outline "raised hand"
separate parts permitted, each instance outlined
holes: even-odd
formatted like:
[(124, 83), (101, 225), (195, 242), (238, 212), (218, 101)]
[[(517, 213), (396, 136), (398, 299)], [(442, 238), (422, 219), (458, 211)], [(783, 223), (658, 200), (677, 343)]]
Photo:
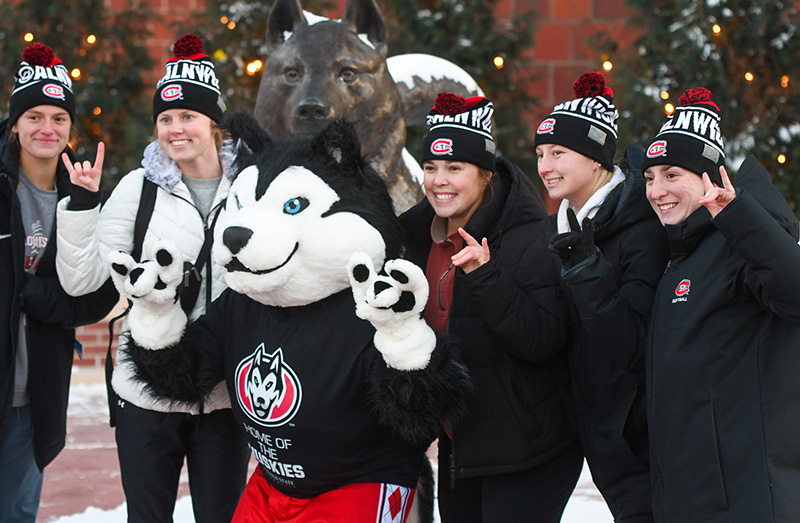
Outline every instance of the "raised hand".
[(723, 187), (715, 186), (711, 181), (707, 173), (703, 173), (703, 181), (705, 193), (698, 201), (702, 205), (707, 208), (713, 218), (729, 204), (736, 196), (735, 190), (724, 167), (723, 165), (719, 167)]
[(421, 318), (429, 293), (427, 280), (422, 269), (407, 260), (395, 259), (385, 262), (383, 273), (376, 272), (371, 258), (365, 253), (356, 252), (352, 256), (347, 267), (355, 302), (357, 316), (370, 322), (375, 329), (374, 343), (388, 365), (399, 370), (416, 370), (425, 368), (436, 345), (435, 333)]
[(490, 260), (490, 252), (487, 239), (484, 237), (480, 244), (468, 233), (463, 228), (459, 228), (458, 232), (467, 243), (467, 246), (450, 258), (452, 262), (455, 266), (462, 268), (467, 274), (478, 268)]
[(550, 240), (549, 250), (557, 255), (560, 259), (565, 270), (569, 270), (579, 263), (589, 258), (595, 251), (595, 247), (593, 239), (593, 221), (589, 218), (584, 218), (582, 228), (578, 223), (577, 218), (573, 209), (567, 208), (567, 216), (571, 231), (555, 235)]
[(104, 142), (99, 142), (97, 148), (97, 153), (94, 165), (88, 161), (71, 163), (69, 157), (66, 153), (62, 153), (62, 160), (66, 167), (69, 174), (71, 183), (81, 187), (92, 192), (98, 192), (101, 180), (104, 155)]

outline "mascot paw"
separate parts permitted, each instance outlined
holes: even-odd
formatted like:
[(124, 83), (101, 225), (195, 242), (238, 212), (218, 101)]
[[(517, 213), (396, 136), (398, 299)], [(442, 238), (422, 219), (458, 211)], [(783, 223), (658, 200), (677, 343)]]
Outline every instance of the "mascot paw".
[(161, 240), (154, 245), (154, 259), (137, 262), (127, 253), (120, 251), (111, 252), (108, 257), (111, 268), (111, 276), (117, 290), (132, 303), (129, 319), (131, 335), (138, 344), (145, 348), (152, 349), (164, 348), (173, 344), (179, 340), (185, 327), (187, 319), (179, 304), (178, 288), (183, 276), (183, 260), (179, 250), (172, 242)]
[(436, 344), (435, 333), (420, 317), (428, 298), (428, 283), (422, 269), (407, 260), (395, 259), (386, 262), (383, 271), (377, 272), (370, 257), (364, 253), (354, 253), (349, 261), (348, 270), (358, 317), (369, 321), (376, 330), (374, 342), (389, 366), (401, 370), (418, 370), (426, 367)]

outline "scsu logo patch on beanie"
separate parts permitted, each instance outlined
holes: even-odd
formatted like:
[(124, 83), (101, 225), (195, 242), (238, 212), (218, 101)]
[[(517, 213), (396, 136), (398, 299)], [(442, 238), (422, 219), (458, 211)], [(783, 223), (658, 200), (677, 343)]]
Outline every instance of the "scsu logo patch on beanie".
[(719, 107), (713, 102), (711, 90), (701, 87), (686, 90), (680, 98), (681, 106), (668, 116), (657, 135), (648, 147), (642, 165), (643, 170), (655, 165), (672, 165), (684, 168), (701, 176), (704, 172), (708, 174), (711, 180), (721, 186), (719, 167), (724, 164), (725, 157), (723, 139), (721, 134)]
[(173, 57), (166, 62), (164, 75), (157, 84), (153, 100), (153, 116), (155, 121), (161, 112), (171, 109), (190, 109), (204, 114), (216, 122), (221, 122), (226, 107), (220, 92), (219, 81), (215, 73), (215, 65), (203, 51), (204, 43), (199, 36), (188, 33), (173, 44)]
[(424, 140), (421, 161), (441, 159), (467, 162), (494, 172), (496, 147), (492, 134), (492, 120), (494, 109), (492, 102), (484, 97), (472, 97), (467, 99), (452, 93), (439, 93), (433, 107), (427, 116), (426, 122), (430, 130)]
[(589, 72), (580, 76), (573, 84), (574, 99), (555, 106), (551, 114), (539, 125), (535, 134), (534, 145), (549, 144), (561, 145), (596, 161), (610, 171), (613, 167), (613, 159), (616, 151), (618, 111), (613, 103), (613, 92), (606, 84), (603, 75), (597, 72)]
[(22, 61), (15, 75), (15, 81), (9, 104), (9, 126), (13, 125), (26, 110), (41, 105), (52, 105), (61, 107), (67, 111), (73, 123), (75, 122), (76, 105), (74, 95), (72, 91), (72, 82), (66, 67), (54, 54), (51, 48), (39, 42), (27, 46), (23, 52)]

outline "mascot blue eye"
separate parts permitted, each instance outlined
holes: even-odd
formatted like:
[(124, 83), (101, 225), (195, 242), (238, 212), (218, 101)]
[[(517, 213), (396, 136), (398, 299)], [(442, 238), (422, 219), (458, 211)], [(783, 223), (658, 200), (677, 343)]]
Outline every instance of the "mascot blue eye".
[(235, 196), (235, 198), (236, 204), (238, 209), (242, 209), (243, 207), (243, 206), (240, 201), (238, 197), (239, 196)]
[(309, 201), (303, 197), (296, 197), (285, 202), (284, 207), (284, 213), (291, 215), (297, 214), (305, 209), (309, 205)]

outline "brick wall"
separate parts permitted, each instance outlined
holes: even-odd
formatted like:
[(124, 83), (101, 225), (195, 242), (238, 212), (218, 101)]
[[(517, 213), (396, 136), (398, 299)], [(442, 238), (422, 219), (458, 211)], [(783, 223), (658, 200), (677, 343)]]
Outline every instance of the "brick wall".
[[(600, 68), (600, 54), (587, 45), (587, 37), (601, 31), (608, 32), (624, 44), (632, 42), (636, 35), (626, 26), (629, 14), (624, 0), (502, 0), (498, 6), (498, 16), (510, 17), (533, 8), (538, 12), (538, 28), (531, 56), (538, 71), (536, 80), (529, 88), (541, 103), (541, 109), (530, 117), (532, 133), (540, 120), (547, 115), (556, 103), (572, 98), (572, 83), (581, 73)], [(153, 83), (163, 74), (163, 64), (170, 56), (170, 46), (178, 36), (172, 24), (190, 13), (200, 11), (206, 7), (206, 0), (140, 0), (156, 12), (151, 28), (154, 36), (147, 45), (156, 64), (152, 73)], [(80, 362), (75, 358), (76, 365), (101, 366), (104, 362), (108, 341), (108, 327), (106, 321), (78, 329), (78, 339), (83, 344), (84, 360)], [(106, 0), (105, 6), (112, 9), (130, 5), (131, 0)], [(339, 18), (343, 12), (345, 0), (336, 0), (336, 7), (327, 15)], [(548, 201), (551, 212), (556, 208), (555, 202)]]

